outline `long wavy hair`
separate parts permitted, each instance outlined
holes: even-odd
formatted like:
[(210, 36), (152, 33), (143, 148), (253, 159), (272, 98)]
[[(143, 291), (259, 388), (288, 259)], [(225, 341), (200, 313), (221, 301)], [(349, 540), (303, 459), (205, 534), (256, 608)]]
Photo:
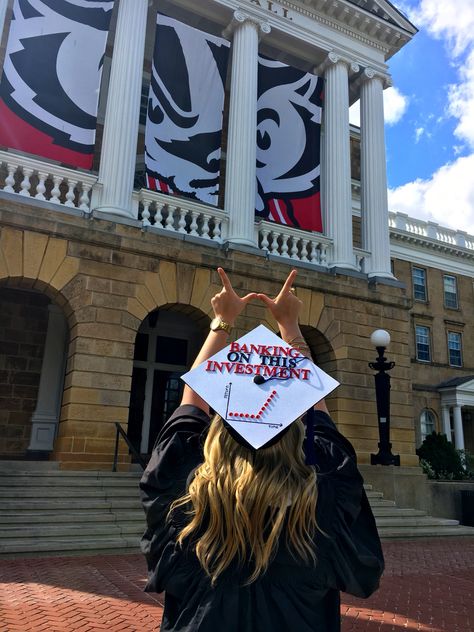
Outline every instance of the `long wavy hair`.
[(204, 446), (204, 461), (198, 468), (186, 494), (171, 505), (170, 514), (179, 507), (191, 507), (186, 513), (191, 521), (179, 532), (178, 543), (183, 546), (186, 540), (194, 549), (201, 566), (214, 583), (235, 559), (241, 565), (250, 561), (248, 585), (265, 572), (277, 550), (280, 535), (286, 522), (286, 545), (293, 557), (306, 563), (315, 562), (314, 535), (317, 527), (316, 518), (317, 487), (315, 469), (305, 464), (303, 448), (304, 425), (301, 420), (294, 422), (284, 436), (271, 447), (253, 451), (236, 442), (226, 429), (221, 417), (217, 415), (211, 423)]

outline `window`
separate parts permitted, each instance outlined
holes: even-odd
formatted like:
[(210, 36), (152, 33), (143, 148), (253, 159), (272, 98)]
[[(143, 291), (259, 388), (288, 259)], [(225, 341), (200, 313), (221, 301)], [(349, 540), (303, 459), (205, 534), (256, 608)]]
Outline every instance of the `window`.
[(444, 275), (444, 301), (445, 307), (449, 308), (458, 309), (457, 285), (455, 276)]
[(426, 409), (421, 412), (420, 418), (420, 428), (421, 442), (423, 442), (426, 437), (435, 431), (435, 418), (433, 413), (429, 410)]
[(421, 361), (430, 362), (431, 360), (430, 337), (430, 329), (425, 326), (416, 325), (415, 329), (416, 335), (416, 359)]
[(426, 283), (426, 270), (422, 268), (414, 267), (413, 266), (412, 271), (413, 291), (414, 299), (417, 300), (426, 302), (427, 298)]
[(452, 366), (462, 366), (461, 340), (461, 334), (457, 332), (448, 332), (448, 346), (449, 364)]

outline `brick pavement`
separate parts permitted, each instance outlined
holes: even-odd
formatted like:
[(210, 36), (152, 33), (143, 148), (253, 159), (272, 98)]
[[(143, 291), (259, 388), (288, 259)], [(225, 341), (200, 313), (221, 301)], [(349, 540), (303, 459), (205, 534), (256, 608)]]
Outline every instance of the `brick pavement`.
[[(160, 596), (142, 593), (145, 580), (144, 559), (139, 555), (63, 557), (9, 560), (0, 560), (0, 632), (150, 632), (158, 629), (163, 603)], [(384, 544), (387, 566), (380, 590), (368, 600), (362, 600), (342, 595), (342, 632), (474, 632), (474, 538), (446, 539), (388, 542)]]

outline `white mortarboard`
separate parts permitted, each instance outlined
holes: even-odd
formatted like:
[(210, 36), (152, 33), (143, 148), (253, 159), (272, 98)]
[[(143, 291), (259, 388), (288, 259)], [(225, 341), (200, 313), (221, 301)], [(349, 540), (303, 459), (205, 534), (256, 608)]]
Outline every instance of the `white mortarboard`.
[(210, 405), (242, 439), (244, 443), (256, 449), (266, 446), (307, 410), (337, 387), (339, 383), (319, 368), (310, 360), (262, 325), (261, 325), (182, 376), (183, 381)]

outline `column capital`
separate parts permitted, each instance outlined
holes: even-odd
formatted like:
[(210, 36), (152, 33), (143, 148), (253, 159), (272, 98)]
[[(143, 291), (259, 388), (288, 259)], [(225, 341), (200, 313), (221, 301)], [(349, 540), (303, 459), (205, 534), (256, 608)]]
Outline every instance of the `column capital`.
[(355, 61), (340, 53), (335, 51), (330, 51), (327, 56), (322, 63), (315, 67), (314, 71), (316, 75), (321, 76), (325, 73), (327, 69), (338, 64), (342, 64), (346, 66), (349, 74), (354, 74), (358, 73), (360, 69), (359, 64)]
[(374, 79), (378, 79), (382, 81), (383, 88), (385, 89), (392, 86), (392, 79), (390, 75), (386, 73), (381, 72), (371, 67), (365, 67), (360, 76), (361, 82), (365, 82)]
[(248, 12), (239, 9), (234, 11), (231, 22), (229, 24), (222, 32), (223, 37), (227, 38), (231, 37), (237, 28), (248, 22), (255, 26), (258, 32), (259, 37), (267, 35), (271, 32), (271, 27), (268, 22)]

